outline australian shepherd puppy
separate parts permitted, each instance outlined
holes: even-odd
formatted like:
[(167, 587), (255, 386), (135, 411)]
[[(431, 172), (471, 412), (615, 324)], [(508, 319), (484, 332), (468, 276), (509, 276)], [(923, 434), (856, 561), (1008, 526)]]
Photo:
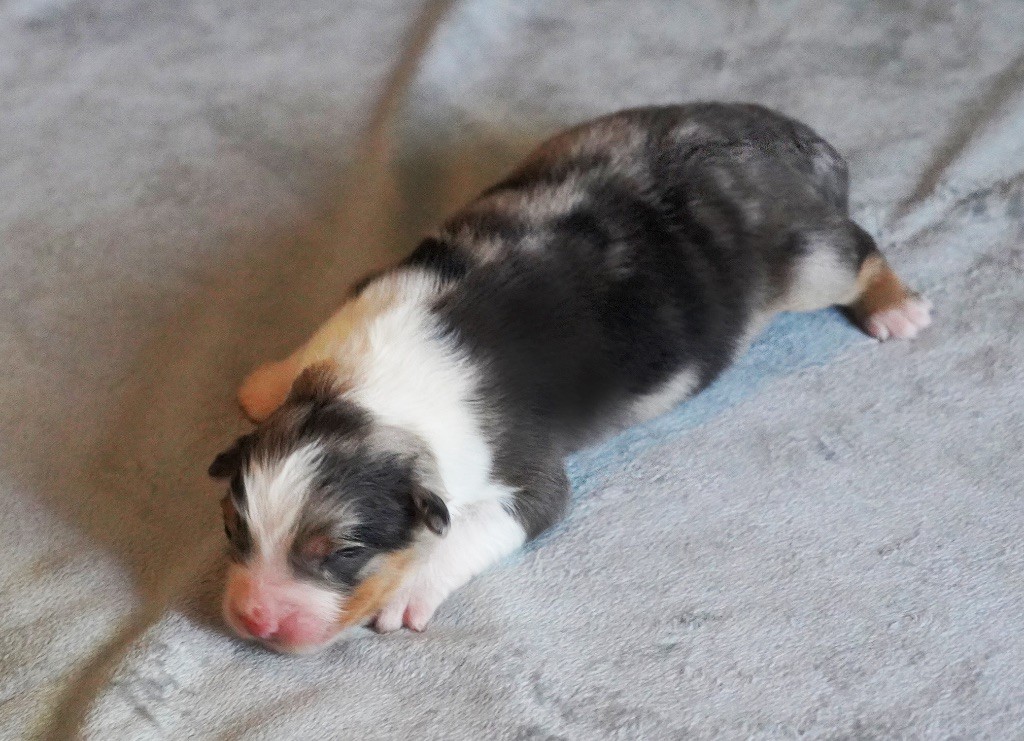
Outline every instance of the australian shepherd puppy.
[(560, 520), (570, 498), (563, 457), (609, 434), (662, 413), (709, 385), (776, 313), (843, 305), (865, 332), (881, 340), (912, 337), (929, 323), (929, 305), (896, 278), (870, 236), (848, 217), (848, 167), (834, 149), (805, 125), (755, 105), (698, 104), (627, 110), (580, 125), (546, 142), (504, 181), (491, 188), (422, 242), (404, 262), (361, 283), (333, 317), (296, 353), (253, 371), (240, 388), (239, 403), (258, 427), (216, 458), (208, 472), (230, 484), (222, 502), (231, 562), (223, 606), (226, 621), (237, 634), (283, 652), (303, 652), (325, 647), (353, 626), (372, 624), (380, 631), (423, 630), (442, 601), (460, 586)]

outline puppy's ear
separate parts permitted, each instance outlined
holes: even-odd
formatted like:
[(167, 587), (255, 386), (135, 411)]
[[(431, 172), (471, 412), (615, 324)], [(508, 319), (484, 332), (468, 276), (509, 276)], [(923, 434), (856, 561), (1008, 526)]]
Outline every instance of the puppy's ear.
[(305, 368), (298, 376), (294, 382), (288, 396), (288, 401), (294, 403), (310, 402), (315, 403), (323, 403), (331, 401), (338, 395), (339, 387), (336, 366), (332, 361), (323, 361)]
[(241, 437), (229, 448), (217, 455), (208, 468), (208, 476), (217, 479), (230, 478), (241, 468), (244, 452), (250, 440), (250, 436), (246, 435)]
[(372, 445), (378, 450), (397, 457), (410, 459), (412, 467), (412, 478), (410, 494), (411, 502), (418, 518), (426, 527), (439, 536), (444, 536), (450, 528), (451, 517), (442, 495), (446, 490), (434, 456), (420, 437), (404, 429), (387, 425), (377, 425), (372, 434)]
[(412, 496), (413, 504), (420, 518), (427, 528), (439, 536), (444, 536), (450, 528), (450, 515), (447, 507), (442, 498), (435, 493), (417, 483), (413, 485)]

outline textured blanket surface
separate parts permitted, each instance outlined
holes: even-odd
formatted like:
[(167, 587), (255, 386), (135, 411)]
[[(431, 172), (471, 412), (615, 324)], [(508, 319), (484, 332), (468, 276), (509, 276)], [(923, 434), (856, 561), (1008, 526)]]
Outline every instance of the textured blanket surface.
[[(528, 1), (464, 0), (451, 6), (384, 0), (301, 2), (222, 0), (10, 0), (0, 10), (0, 738), (335, 738), (354, 739), (1019, 738), (1024, 736), (1024, 181), (1024, 4), (1018, 0)], [(293, 659), (271, 655), (226, 636), (217, 616), (223, 549), (217, 485), (204, 477), (209, 459), (245, 427), (232, 401), (237, 382), (253, 364), (286, 353), (335, 308), (353, 279), (410, 251), (419, 236), (546, 136), (566, 124), (625, 106), (702, 99), (750, 100), (774, 106), (811, 124), (849, 157), (854, 211), (904, 277), (934, 300), (937, 322), (916, 342), (879, 345), (858, 334), (837, 311), (779, 318), (734, 368), (700, 398), (570, 460), (576, 503), (566, 523), (452, 597), (425, 634), (358, 635), (321, 655)]]

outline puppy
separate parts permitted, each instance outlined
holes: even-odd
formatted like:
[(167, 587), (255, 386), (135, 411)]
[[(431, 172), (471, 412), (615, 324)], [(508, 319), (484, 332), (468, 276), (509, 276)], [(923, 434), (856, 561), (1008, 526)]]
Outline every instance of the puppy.
[(542, 145), (507, 179), (488, 190), (419, 245), (405, 262), (363, 282), (334, 316), (290, 358), (260, 367), (246, 379), (238, 395), (242, 408), (259, 426), (217, 457), (208, 473), (230, 483), (222, 504), (231, 560), (223, 606), (226, 622), (240, 636), (286, 653), (322, 649), (354, 626), (374, 623), (378, 631), (423, 630), (442, 601), (469, 579), (547, 529), (564, 514), (570, 493), (562, 458), (608, 434), (663, 413), (708, 385), (776, 313), (843, 305), (866, 332), (880, 340), (912, 337), (929, 323), (929, 304), (908, 290), (890, 269), (870, 236), (848, 218), (848, 166), (832, 147), (806, 126), (754, 104), (694, 104), (623, 111), (573, 128)]

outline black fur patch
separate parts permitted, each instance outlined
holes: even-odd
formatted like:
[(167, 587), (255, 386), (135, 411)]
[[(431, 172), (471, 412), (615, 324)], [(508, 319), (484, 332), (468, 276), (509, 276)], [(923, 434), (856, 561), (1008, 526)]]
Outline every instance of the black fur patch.
[(238, 504), (239, 498), (236, 487), (233, 481), (231, 491), (222, 498), (221, 504), (225, 534), (228, 540), (228, 555), (233, 561), (242, 562), (250, 556), (252, 547), (252, 540), (246, 521), (240, 516)]
[(460, 279), (465, 276), (470, 266), (469, 259), (462, 251), (450, 244), (434, 238), (427, 238), (403, 261), (402, 265), (420, 267), (436, 274), (444, 281), (452, 281)]
[(693, 371), (704, 387), (727, 366), (753, 316), (783, 294), (795, 258), (793, 235), (848, 224), (845, 162), (808, 127), (758, 106), (702, 104), (630, 110), (578, 129), (581, 136), (607, 125), (609, 136), (594, 135), (576, 150), (563, 141), (485, 193), (514, 190), (526, 198), (539, 197), (556, 185), (578, 190), (578, 205), (539, 224), (505, 213), (489, 213), (484, 202), (446, 222), (441, 238), (467, 234), (488, 244), (489, 259), (462, 275), (458, 288), (439, 300), (435, 312), (456, 343), (484, 369), (481, 397), (495, 454), (495, 474), (520, 490), (513, 507), (532, 537), (562, 515), (568, 489), (561, 458), (615, 425), (638, 397), (653, 392), (681, 371)]
[[(293, 564), (300, 573), (347, 587), (353, 587), (358, 581), (357, 574), (370, 558), (381, 553), (399, 550), (409, 545), (420, 519), (413, 497), (415, 482), (412, 462), (395, 455), (379, 455), (365, 447), (343, 452), (331, 451), (323, 458), (316, 475), (291, 556)], [(344, 512), (344, 520), (355, 524), (327, 557), (311, 561), (302, 556), (303, 537), (308, 534), (330, 533), (343, 524), (337, 520), (337, 512)]]

